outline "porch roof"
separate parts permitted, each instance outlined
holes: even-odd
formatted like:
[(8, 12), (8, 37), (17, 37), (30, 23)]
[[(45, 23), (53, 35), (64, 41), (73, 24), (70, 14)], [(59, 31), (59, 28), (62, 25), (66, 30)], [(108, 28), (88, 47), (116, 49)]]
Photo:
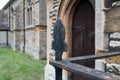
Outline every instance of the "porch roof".
[(9, 31), (10, 29), (7, 25), (1, 24), (0, 25), (0, 31)]

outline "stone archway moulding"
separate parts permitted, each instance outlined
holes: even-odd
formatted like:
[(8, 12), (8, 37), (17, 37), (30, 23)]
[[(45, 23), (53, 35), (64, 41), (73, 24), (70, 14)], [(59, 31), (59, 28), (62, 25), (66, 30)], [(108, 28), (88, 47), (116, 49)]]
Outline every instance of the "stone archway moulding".
[[(61, 15), (63, 15), (67, 12), (71, 13), (68, 11), (71, 11), (75, 9), (77, 5), (81, 0), (60, 0), (58, 8), (57, 17), (61, 17)], [(89, 1), (95, 10), (95, 0), (89, 0)]]
[[(71, 36), (72, 32), (72, 28), (71, 30), (72, 24), (72, 20), (74, 12), (78, 4), (81, 0), (60, 0), (57, 13), (57, 18), (60, 18), (62, 20), (65, 27), (66, 33), (66, 41), (68, 45), (68, 49), (67, 54), (63, 55), (65, 56), (62, 56), (66, 58), (71, 56), (71, 51), (72, 53), (71, 49), (72, 51), (72, 34)], [(95, 9), (95, 0), (89, 0), (94, 9)]]

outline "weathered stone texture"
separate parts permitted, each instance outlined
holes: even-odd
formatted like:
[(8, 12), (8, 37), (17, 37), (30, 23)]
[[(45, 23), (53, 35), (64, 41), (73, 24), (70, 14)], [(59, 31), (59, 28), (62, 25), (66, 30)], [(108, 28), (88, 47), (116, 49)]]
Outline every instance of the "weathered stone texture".
[(109, 43), (109, 47), (110, 51), (119, 51), (120, 49), (120, 32), (115, 32), (110, 34)]
[(4, 18), (5, 16), (3, 10), (0, 10), (0, 24), (3, 24), (4, 22)]
[[(24, 0), (16, 0), (14, 1), (4, 10), (6, 15), (8, 15), (4, 18), (6, 22), (10, 27), (11, 31), (9, 33), (9, 44), (14, 50), (18, 50), (22, 51), (24, 50), (23, 48), (25, 47), (25, 52), (29, 53), (34, 56), (35, 56), (36, 59), (42, 59), (46, 57), (46, 29), (41, 29), (43, 30), (39, 29), (44, 26), (46, 26), (46, 1), (44, 0), (31, 0), (33, 1), (29, 4), (28, 0), (25, 0), (25, 5), (24, 7), (23, 2)], [(31, 17), (32, 18), (28, 18), (28, 8), (31, 10), (32, 10), (32, 15), (29, 15), (29, 17)], [(28, 19), (32, 19), (32, 23), (28, 24)], [(25, 34), (24, 36), (24, 32), (25, 30)], [(38, 28), (35, 27), (37, 26)], [(25, 41), (25, 45), (24, 43)]]
[(24, 44), (23, 46), (24, 42), (23, 43), (24, 39), (23, 31), (20, 31), (19, 35), (20, 33), (20, 51), (23, 51), (23, 48)]
[(35, 57), (37, 59), (42, 59), (46, 58), (46, 45), (47, 47), (46, 42), (46, 30), (32, 29), (31, 30), (27, 30), (26, 33), (26, 47), (25, 51), (29, 53)]
[(0, 32), (0, 47), (5, 47), (6, 45), (6, 32), (4, 31), (5, 32), (1, 31)]
[(46, 18), (47, 20), (46, 15), (46, 0), (40, 0), (39, 4), (40, 2), (40, 10), (39, 8), (40, 14), (40, 18), (39, 16), (40, 20), (40, 23), (38, 24), (42, 25), (46, 25)]
[(10, 23), (9, 22), (9, 9), (5, 9), (4, 12), (5, 17), (4, 18), (4, 23), (8, 25), (8, 27)]
[(19, 0), (16, 0), (12, 5), (13, 11), (10, 12), (12, 12), (11, 15), (13, 16), (13, 20), (11, 20), (11, 26), (13, 26), (13, 30), (16, 29), (14, 30), (18, 29), (16, 30), (21, 29), (23, 29), (23, 1)]
[(111, 32), (120, 31), (120, 25), (119, 27), (120, 23), (120, 7), (116, 7), (118, 8), (112, 8), (111, 10), (104, 12), (106, 13), (106, 17), (105, 28), (105, 32)]
[(33, 30), (29, 30), (31, 31), (26, 31), (26, 35), (25, 33), (26, 37), (26, 46), (25, 49), (26, 47), (25, 51), (29, 53), (33, 53), (34, 52), (35, 44), (35, 31)]
[(46, 53), (47, 47), (46, 49), (47, 45), (47, 31), (45, 30), (40, 30), (40, 59), (45, 58), (46, 58)]
[(14, 47), (13, 45), (13, 50), (17, 50), (20, 51), (20, 32), (15, 32), (14, 30), (13, 39), (14, 37), (13, 41), (14, 39), (13, 43)]
[[(4, 47), (7, 46), (7, 39), (6, 36), (7, 38), (6, 32), (7, 31), (0, 31), (0, 47)], [(7, 24), (4, 20), (5, 15), (3, 10), (0, 10), (0, 25), (3, 24), (7, 25)]]
[[(37, 1), (39, 0), (35, 0), (33, 1), (31, 7), (32, 5), (32, 23), (31, 25), (27, 25), (27, 22), (26, 25), (26, 31), (25, 29), (26, 35), (25, 34), (26, 38), (26, 42), (25, 47), (26, 47), (25, 51), (31, 54), (37, 59), (41, 59), (46, 58), (46, 38), (47, 40), (46, 35), (46, 29), (44, 30), (42, 30), (39, 28), (46, 25), (46, 2), (45, 0), (41, 0)], [(29, 7), (31, 6), (27, 4), (27, 3), (26, 1), (26, 6), (27, 6), (26, 8), (27, 10), (27, 7)], [(36, 25), (40, 25), (42, 26), (37, 26), (36, 28)], [(27, 17), (26, 15), (26, 19), (27, 21)], [(41, 37), (44, 36), (44, 38)]]
[(9, 46), (13, 48), (14, 47), (13, 42), (13, 38), (14, 40), (13, 36), (13, 32), (10, 31), (8, 36), (9, 38)]
[(104, 8), (104, 0), (96, 0), (95, 3), (95, 14), (96, 12), (95, 19), (95, 35), (96, 33), (95, 37), (96, 37), (95, 43), (96, 45), (95, 46), (97, 50), (107, 50), (108, 46), (107, 47), (108, 43), (108, 39), (107, 34), (104, 33), (104, 29), (105, 25), (104, 26), (105, 20), (105, 14), (103, 10)]
[(33, 14), (31, 15), (35, 16), (33, 18), (33, 23), (34, 25), (38, 25), (39, 23), (39, 15), (40, 17), (39, 12), (39, 2), (35, 3), (37, 4), (33, 4), (32, 10)]

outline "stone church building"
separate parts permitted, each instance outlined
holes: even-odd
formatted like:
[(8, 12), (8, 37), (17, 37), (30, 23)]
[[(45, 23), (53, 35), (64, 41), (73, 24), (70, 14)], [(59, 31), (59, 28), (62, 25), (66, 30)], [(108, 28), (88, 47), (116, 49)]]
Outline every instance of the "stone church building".
[[(112, 53), (119, 52), (120, 48), (120, 26), (119, 28), (120, 22), (120, 0), (9, 0), (9, 2), (5, 5), (3, 9), (6, 16), (4, 19), (5, 23), (9, 28), (10, 26), (10, 30), (8, 34), (8, 42), (9, 46), (13, 48), (13, 50), (22, 51), (28, 53), (32, 55), (37, 59), (42, 59), (47, 57), (47, 63), (45, 67), (45, 80), (88, 80), (86, 79), (82, 79), (76, 74), (71, 73), (65, 70), (62, 70), (62, 74), (61, 78), (57, 79), (56, 78), (57, 73), (56, 75), (55, 68), (57, 67), (52, 66), (50, 62), (52, 61), (56, 61), (56, 53), (60, 52), (53, 49), (53, 42), (55, 42), (55, 30), (57, 30), (62, 32), (64, 33), (60, 33), (57, 37), (59, 40), (57, 41), (64, 40), (65, 46), (61, 44), (57, 43), (56, 47), (59, 47), (60, 44), (64, 47), (63, 51), (60, 46), (61, 51), (62, 55), (62, 60), (70, 59), (70, 58), (83, 56), (92, 55), (103, 55), (107, 53)], [(81, 62), (83, 63), (79, 65), (82, 65), (98, 70), (105, 72), (106, 72), (106, 67), (111, 67), (112, 64), (112, 69), (115, 69), (116, 71), (109, 69), (107, 71), (115, 74), (120, 75), (120, 58), (118, 55), (117, 57), (113, 57), (102, 59), (98, 59), (95, 61)], [(61, 57), (61, 55), (57, 54), (57, 58)], [(60, 25), (56, 25), (58, 20)], [(63, 66), (62, 66), (62, 68), (67, 68)], [(62, 28), (60, 26), (65, 27), (61, 29)], [(73, 70), (74, 68), (76, 66), (73, 66)], [(78, 64), (80, 63), (75, 62)], [(67, 62), (66, 65), (68, 65)]]
[(46, 58), (46, 47), (47, 33), (46, 28), (47, 30), (46, 23), (46, 1), (44, 0), (9, 0), (7, 4), (3, 7), (4, 13), (7, 16), (3, 19), (5, 20), (7, 25), (10, 27), (9, 36), (9, 46), (13, 48), (13, 50), (22, 51), (28, 53), (32, 55), (37, 59), (42, 59)]
[[(99, 54), (103, 54), (109, 52), (115, 52), (120, 50), (120, 5), (120, 0), (47, 0), (47, 45), (47, 64), (45, 68), (45, 80), (83, 80), (85, 79), (80, 79), (74, 75), (73, 78), (67, 71), (63, 70), (63, 72), (62, 79), (55, 79), (55, 75), (56, 75), (54, 67), (49, 64), (49, 61), (54, 61), (55, 59), (55, 50), (51, 47), (53, 46), (52, 43), (54, 40), (54, 26), (57, 19), (60, 19), (62, 22), (65, 28), (65, 41), (67, 45), (67, 52), (64, 51), (62, 57), (63, 60), (69, 59), (69, 58), (82, 56)], [(115, 67), (119, 70), (118, 74), (120, 71), (120, 57), (119, 56), (110, 58), (104, 59), (102, 59), (90, 62), (84, 63), (82, 64), (88, 67), (94, 68), (98, 70), (105, 71), (105, 64), (107, 63), (111, 63), (116, 64), (113, 66), (118, 65)], [(64, 65), (63, 68), (65, 68)]]
[(8, 34), (9, 28), (5, 22), (4, 20), (5, 14), (4, 16), (4, 11), (2, 10), (0, 10), (0, 47), (3, 47), (8, 46)]

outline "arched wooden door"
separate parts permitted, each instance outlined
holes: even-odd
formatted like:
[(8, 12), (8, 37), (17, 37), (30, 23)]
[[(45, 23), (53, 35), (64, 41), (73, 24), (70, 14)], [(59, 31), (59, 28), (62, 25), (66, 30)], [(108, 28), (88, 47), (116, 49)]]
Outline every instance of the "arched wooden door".
[[(79, 3), (76, 9), (73, 17), (72, 30), (72, 57), (76, 57), (80, 56), (91, 55), (95, 53), (95, 35), (94, 37), (95, 33), (95, 14), (94, 9), (90, 2), (88, 1), (90, 0), (83, 0), (80, 2)], [(94, 61), (87, 61), (85, 62), (76, 62), (79, 64), (89, 67), (93, 68), (94, 66)], [(76, 74), (72, 74), (72, 80), (86, 80), (88, 79), (81, 78)]]

